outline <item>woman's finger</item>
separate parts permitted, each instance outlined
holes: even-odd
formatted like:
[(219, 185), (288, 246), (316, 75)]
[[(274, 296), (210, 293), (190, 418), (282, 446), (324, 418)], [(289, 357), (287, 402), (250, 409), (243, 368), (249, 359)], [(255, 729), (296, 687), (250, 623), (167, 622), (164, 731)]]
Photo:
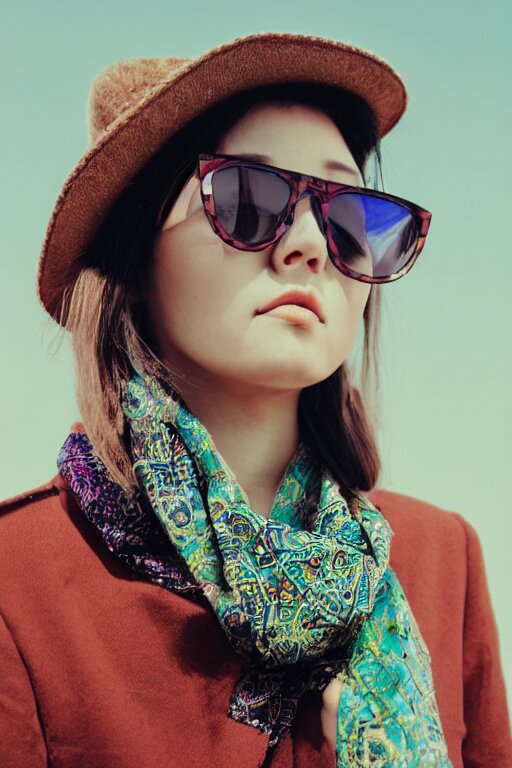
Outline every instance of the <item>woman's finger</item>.
[(342, 683), (340, 679), (334, 678), (327, 686), (324, 690), (322, 696), (323, 704), (320, 716), (323, 735), (330, 745), (334, 755), (336, 752), (337, 728), (337, 719), (338, 705), (342, 687)]

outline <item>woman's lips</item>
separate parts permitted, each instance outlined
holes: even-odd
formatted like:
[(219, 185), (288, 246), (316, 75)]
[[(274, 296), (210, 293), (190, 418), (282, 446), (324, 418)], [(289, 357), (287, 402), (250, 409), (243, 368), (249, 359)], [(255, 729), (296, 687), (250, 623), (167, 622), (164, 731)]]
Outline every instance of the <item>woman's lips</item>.
[(256, 312), (257, 315), (264, 314), (283, 319), (294, 324), (304, 326), (316, 322), (325, 323), (324, 315), (319, 302), (312, 292), (296, 291), (288, 291), (270, 302), (261, 309)]
[(284, 320), (294, 325), (302, 327), (306, 327), (314, 323), (318, 323), (320, 318), (310, 309), (294, 304), (283, 304), (265, 312), (263, 314)]

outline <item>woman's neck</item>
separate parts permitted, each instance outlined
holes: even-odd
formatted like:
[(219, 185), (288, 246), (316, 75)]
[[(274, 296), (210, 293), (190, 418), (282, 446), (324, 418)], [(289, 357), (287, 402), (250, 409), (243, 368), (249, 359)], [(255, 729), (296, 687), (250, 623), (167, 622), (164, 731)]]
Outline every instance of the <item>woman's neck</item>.
[(181, 391), (188, 407), (207, 429), (211, 436), (217, 449), (235, 476), (237, 481), (247, 495), (253, 510), (265, 517), (269, 516), (278, 487), (287, 466), (297, 449), (299, 440), (298, 431), (298, 392), (244, 394), (244, 396), (221, 387), (214, 388), (210, 385), (207, 389), (192, 387)]

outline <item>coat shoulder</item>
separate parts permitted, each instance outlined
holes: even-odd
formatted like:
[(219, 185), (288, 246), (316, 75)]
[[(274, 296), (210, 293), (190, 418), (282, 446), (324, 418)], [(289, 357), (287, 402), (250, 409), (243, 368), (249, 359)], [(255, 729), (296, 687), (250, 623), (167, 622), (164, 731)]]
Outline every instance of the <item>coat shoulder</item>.
[(444, 517), (453, 513), (430, 502), (405, 494), (380, 488), (376, 488), (366, 495), (372, 502), (376, 506), (384, 513), (385, 510), (394, 510), (414, 515), (427, 515), (437, 517)]
[(68, 545), (72, 525), (68, 515), (67, 497), (64, 478), (56, 476), (46, 483), (16, 495), (0, 503), (0, 585), (13, 584), (18, 576), (26, 570), (34, 574), (44, 568), (46, 563), (60, 550), (65, 551)]
[(21, 508), (30, 506), (59, 495), (63, 486), (63, 481), (60, 475), (56, 475), (51, 480), (46, 483), (8, 498), (0, 502), (0, 517)]
[(374, 505), (380, 510), (391, 526), (394, 532), (411, 539), (431, 534), (445, 541), (457, 542), (461, 545), (465, 545), (467, 538), (477, 537), (476, 531), (470, 523), (458, 512), (445, 509), (427, 501), (404, 494), (382, 489), (375, 489), (366, 495)]
[(19, 549), (15, 542), (22, 541), (31, 541), (43, 548), (52, 536), (61, 539), (67, 529), (68, 509), (67, 490), (64, 478), (57, 475), (45, 483), (0, 502), (0, 561), (5, 553), (6, 548), (12, 552), (14, 548)]

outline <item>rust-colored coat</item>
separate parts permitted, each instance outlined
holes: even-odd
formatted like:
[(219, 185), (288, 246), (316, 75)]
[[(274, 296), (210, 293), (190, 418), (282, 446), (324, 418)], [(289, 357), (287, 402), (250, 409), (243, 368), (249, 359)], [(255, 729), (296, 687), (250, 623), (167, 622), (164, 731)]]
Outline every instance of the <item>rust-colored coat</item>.
[[(230, 695), (242, 668), (207, 603), (198, 604), (134, 577), (110, 552), (79, 510), (63, 479), (58, 475), (47, 485), (4, 503), (0, 517), (0, 767), (7, 768), (248, 768), (263, 766), (269, 738), (250, 726), (233, 721), (227, 714)], [(377, 490), (370, 495), (394, 529), (391, 562), (403, 586), (432, 657), (432, 667), (443, 728), (454, 768), (505, 768), (512, 765), (509, 723), (494, 620), (488, 593), (480, 544), (475, 530), (460, 516), (400, 494)], [(334, 759), (320, 729), (320, 694), (302, 700), (292, 734), (285, 737), (264, 764), (273, 768), (332, 768)]]

